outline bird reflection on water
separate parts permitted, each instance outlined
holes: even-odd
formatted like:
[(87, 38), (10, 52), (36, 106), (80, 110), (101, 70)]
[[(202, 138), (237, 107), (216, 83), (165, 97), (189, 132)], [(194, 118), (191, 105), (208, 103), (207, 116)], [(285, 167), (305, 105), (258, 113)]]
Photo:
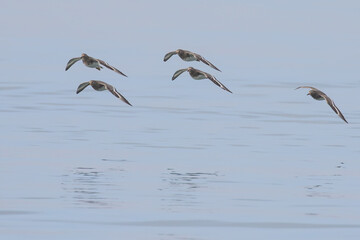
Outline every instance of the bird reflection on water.
[(209, 183), (219, 176), (217, 172), (187, 172), (181, 173), (169, 167), (163, 175), (162, 181), (165, 183), (165, 187), (161, 188), (160, 190), (167, 194), (162, 199), (165, 208), (169, 208), (170, 210), (174, 210), (173, 207), (182, 207), (197, 206), (202, 203), (200, 199), (199, 194), (203, 189), (209, 188)]
[[(63, 187), (67, 194), (65, 198), (71, 198), (74, 204), (82, 207), (93, 208), (113, 207), (111, 206), (117, 201), (110, 196), (106, 191), (115, 189), (119, 190), (117, 184), (110, 182), (106, 175), (109, 170), (114, 170), (114, 169), (108, 169), (105, 171), (99, 170), (95, 168), (89, 167), (77, 167), (69, 174), (63, 176)], [(115, 169), (117, 172), (120, 169)]]

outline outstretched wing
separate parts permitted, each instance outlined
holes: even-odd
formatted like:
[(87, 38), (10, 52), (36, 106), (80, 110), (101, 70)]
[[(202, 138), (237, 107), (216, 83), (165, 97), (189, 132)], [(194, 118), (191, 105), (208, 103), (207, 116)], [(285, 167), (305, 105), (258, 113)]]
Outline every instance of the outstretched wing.
[(216, 70), (220, 71), (221, 73), (221, 70), (217, 68), (217, 67), (207, 60), (200, 55), (199, 54), (195, 54), (196, 57), (198, 61), (200, 61), (211, 67)]
[(78, 61), (81, 60), (81, 57), (76, 57), (78, 58), (73, 58), (69, 60), (66, 66), (65, 71), (66, 71), (74, 64)]
[(164, 56), (164, 60), (162, 61), (166, 62), (169, 58), (175, 54), (177, 54), (177, 52), (175, 51), (173, 51), (168, 53)]
[(329, 98), (326, 94), (322, 94), (323, 98), (324, 97), (328, 104), (334, 111), (337, 115), (347, 123), (348, 123), (347, 121), (341, 112), (337, 107), (332, 99)]
[(231, 93), (233, 93), (219, 81), (213, 76), (209, 74), (206, 74), (206, 77), (210, 80), (215, 84), (221, 88)]
[(186, 69), (179, 69), (181, 70), (177, 70), (174, 74), (172, 78), (172, 80), (174, 80), (180, 75), (184, 72), (188, 70)]
[(84, 90), (86, 87), (90, 85), (90, 82), (83, 82), (85, 83), (81, 83), (78, 87), (76, 93), (77, 94)]
[(127, 76), (116, 68), (110, 65), (104, 61), (99, 59), (96, 60), (102, 65), (122, 75), (126, 77), (127, 77)]
[(301, 88), (310, 88), (310, 89), (319, 91), (321, 91), (313, 87), (309, 86), (300, 86), (296, 88), (295, 89), (295, 90)]
[(132, 106), (127, 99), (120, 94), (112, 85), (106, 84), (105, 85), (106, 89), (110, 92), (116, 97), (121, 99), (124, 102), (131, 106)]

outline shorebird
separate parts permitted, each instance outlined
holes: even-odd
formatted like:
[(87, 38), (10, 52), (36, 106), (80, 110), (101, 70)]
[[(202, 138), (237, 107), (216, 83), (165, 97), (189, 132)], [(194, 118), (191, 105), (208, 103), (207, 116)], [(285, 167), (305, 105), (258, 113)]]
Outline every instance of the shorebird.
[(175, 80), (178, 76), (182, 74), (183, 72), (188, 71), (191, 77), (196, 80), (208, 79), (221, 88), (231, 93), (233, 93), (227, 88), (219, 81), (213, 76), (207, 73), (200, 70), (196, 69), (192, 67), (187, 67), (189, 68), (181, 69), (175, 72), (172, 78), (172, 80)]
[(313, 87), (307, 86), (300, 86), (295, 89), (304, 88), (310, 88), (309, 93), (306, 95), (310, 95), (313, 98), (317, 100), (326, 100), (326, 101), (336, 114), (347, 123), (348, 123), (347, 121), (341, 112), (337, 107), (332, 99), (331, 99), (323, 92)]
[(91, 57), (84, 53), (79, 57), (73, 58), (69, 60), (65, 69), (66, 72), (73, 64), (74, 64), (81, 59), (85, 66), (92, 68), (95, 68), (100, 71), (102, 67), (101, 65), (102, 65), (126, 77), (127, 77), (126, 75), (114, 67), (105, 62), (105, 61)]
[(90, 81), (82, 83), (78, 86), (76, 93), (78, 94), (88, 86), (90, 85), (97, 91), (102, 91), (107, 90), (112, 93), (115, 97), (119, 98), (126, 103), (131, 106), (132, 106), (125, 97), (122, 96), (113, 86), (102, 81), (94, 80), (90, 80)]
[(200, 61), (213, 68), (221, 72), (218, 68), (211, 63), (200, 55), (196, 53), (186, 50), (180, 49), (176, 49), (178, 50), (167, 53), (164, 57), (164, 62), (165, 62), (173, 55), (177, 54), (182, 60), (187, 61)]

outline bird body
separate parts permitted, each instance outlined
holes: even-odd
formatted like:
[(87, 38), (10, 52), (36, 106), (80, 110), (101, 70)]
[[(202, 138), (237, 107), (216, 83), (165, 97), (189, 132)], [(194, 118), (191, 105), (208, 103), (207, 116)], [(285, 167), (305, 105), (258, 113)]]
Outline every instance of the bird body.
[(82, 53), (82, 58), (81, 56), (82, 61), (86, 66), (91, 68), (95, 68), (100, 71), (102, 67), (99, 62), (98, 60), (88, 56), (89, 55), (83, 54)]
[(347, 123), (348, 123), (347, 121), (341, 112), (337, 107), (332, 99), (328, 97), (325, 93), (316, 88), (308, 86), (300, 86), (295, 89), (304, 88), (308, 88), (310, 89), (307, 95), (309, 95), (315, 99), (318, 100), (326, 100), (328, 104), (338, 116), (342, 119)]
[(191, 67), (189, 67), (187, 71), (189, 72), (189, 74), (192, 78), (196, 80), (200, 80), (210, 78), (215, 78), (211, 75), (206, 73), (199, 70), (195, 69)]
[(322, 100), (326, 100), (326, 98), (324, 97), (326, 94), (319, 90), (317, 90), (311, 89), (307, 95), (309, 95), (315, 99), (320, 101)]
[(180, 58), (185, 61), (200, 61), (200, 58), (196, 56), (200, 56), (199, 55), (192, 52), (185, 50), (179, 49), (175, 51), (177, 52), (177, 53)]

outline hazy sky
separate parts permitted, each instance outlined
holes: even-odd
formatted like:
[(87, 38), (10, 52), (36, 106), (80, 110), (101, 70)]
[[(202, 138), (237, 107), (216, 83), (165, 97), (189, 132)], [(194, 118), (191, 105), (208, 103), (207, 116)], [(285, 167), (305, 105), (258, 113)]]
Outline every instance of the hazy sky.
[[(157, 0), (153, 1), (95, 1), (91, 0), (69, 1), (56, 1), (38, 0), (30, 1), (6, 0), (1, 3), (0, 16), (2, 58), (11, 58), (21, 53), (26, 55), (47, 58), (57, 64), (69, 57), (74, 57), (84, 52), (97, 56), (121, 56), (127, 60), (126, 68), (132, 72), (141, 67), (146, 74), (154, 68), (162, 67), (162, 57), (168, 51), (180, 48), (196, 51), (205, 55), (219, 65), (227, 76), (231, 77), (238, 74), (245, 78), (262, 78), (275, 75), (281, 81), (291, 78), (306, 79), (311, 78), (318, 79), (345, 78), (352, 82), (357, 81), (359, 75), (360, 53), (359, 43), (360, 37), (360, 1), (251, 1), (208, 1), (204, 0), (166, 1)], [(155, 58), (161, 60), (156, 63)]]

